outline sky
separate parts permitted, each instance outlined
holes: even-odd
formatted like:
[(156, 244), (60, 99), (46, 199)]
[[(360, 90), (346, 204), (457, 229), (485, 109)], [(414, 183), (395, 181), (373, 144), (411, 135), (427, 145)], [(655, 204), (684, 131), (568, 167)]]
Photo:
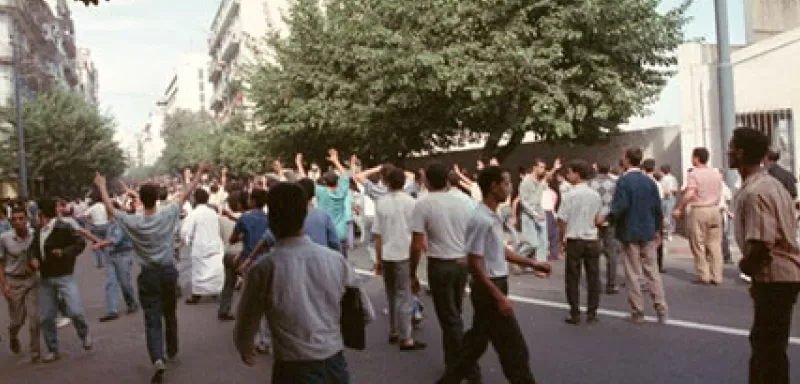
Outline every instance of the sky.
[[(98, 71), (100, 107), (116, 118), (118, 132), (117, 137), (125, 148), (134, 144), (136, 133), (142, 130), (155, 104), (166, 88), (181, 55), (189, 53), (207, 53), (206, 41), (212, 20), (221, 0), (111, 0), (102, 2), (96, 7), (86, 7), (78, 2), (70, 2), (75, 23), (77, 45), (89, 48)], [(652, 114), (646, 117), (632, 119), (630, 126), (634, 129), (679, 122), (678, 82), (672, 79), (664, 90), (659, 101), (652, 106)], [(713, 0), (695, 0), (690, 11), (691, 21), (686, 29), (687, 39), (702, 38), (709, 42), (715, 41)], [(743, 0), (729, 0), (729, 11), (731, 42), (738, 45), (744, 42), (744, 23)], [(662, 0), (662, 9), (678, 6), (683, 0)]]

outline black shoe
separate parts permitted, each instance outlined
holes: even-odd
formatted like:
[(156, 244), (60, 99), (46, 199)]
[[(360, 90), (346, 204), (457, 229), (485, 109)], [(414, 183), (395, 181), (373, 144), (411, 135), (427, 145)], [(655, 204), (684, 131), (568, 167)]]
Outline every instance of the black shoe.
[(139, 306), (132, 306), (134, 307), (129, 307), (127, 311), (127, 315), (128, 313), (129, 315), (137, 312), (139, 308), (137, 307)]
[(13, 354), (18, 354), (21, 352), (21, 346), (20, 342), (18, 338), (15, 337), (10, 339), (10, 348)]
[(573, 316), (571, 315), (565, 319), (565, 323), (573, 325), (579, 325), (581, 321), (580, 316)]
[(587, 321), (586, 319), (587, 324), (594, 324), (599, 322), (599, 319), (596, 313), (589, 313), (591, 314), (587, 314)]
[(397, 335), (390, 335), (388, 339), (389, 344), (394, 344), (398, 343), (399, 339), (399, 336)]
[(106, 322), (115, 320), (119, 319), (119, 315), (116, 313), (110, 313), (103, 316), (98, 319), (101, 322)]
[(195, 305), (199, 303), (201, 298), (199, 297), (201, 296), (193, 295), (186, 300), (185, 299), (185, 304), (190, 305)]
[(217, 316), (220, 321), (231, 321), (235, 320), (235, 317), (230, 314), (221, 314)]
[(610, 287), (606, 289), (606, 294), (611, 295), (617, 294), (620, 292), (619, 288), (615, 287)]

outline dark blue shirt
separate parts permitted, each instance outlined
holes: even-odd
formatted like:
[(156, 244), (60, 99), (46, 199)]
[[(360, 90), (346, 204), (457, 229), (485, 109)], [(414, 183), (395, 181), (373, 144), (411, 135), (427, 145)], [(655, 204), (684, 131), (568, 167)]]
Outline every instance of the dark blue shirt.
[[(341, 245), (334, 222), (326, 212), (318, 208), (311, 208), (308, 213), (304, 221), (304, 233), (315, 243), (333, 250), (341, 252)], [(272, 246), (277, 242), (271, 231), (268, 228), (263, 235), (263, 239), (267, 248)]]
[(255, 248), (262, 236), (268, 228), (268, 216), (261, 208), (251, 210), (240, 217), (234, 228), (234, 234), (243, 234), (243, 248), (241, 258), (249, 256)]
[(649, 176), (638, 170), (631, 170), (618, 179), (608, 218), (616, 227), (616, 235), (623, 242), (635, 243), (655, 240), (656, 234), (661, 228), (663, 217), (660, 194), (655, 181)]
[(109, 239), (112, 243), (112, 246), (110, 250), (111, 253), (120, 253), (129, 252), (133, 250), (133, 245), (129, 237), (125, 233), (119, 224), (115, 221), (110, 224), (108, 231)]

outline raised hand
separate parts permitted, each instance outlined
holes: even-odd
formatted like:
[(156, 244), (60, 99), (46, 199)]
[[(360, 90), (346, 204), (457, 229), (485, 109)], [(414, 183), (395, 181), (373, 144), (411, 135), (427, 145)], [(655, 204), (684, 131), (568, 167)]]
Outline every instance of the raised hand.
[(328, 155), (327, 160), (333, 163), (337, 163), (339, 161), (339, 157), (338, 152), (336, 149), (332, 148), (328, 150)]
[(106, 186), (106, 180), (105, 176), (104, 176), (98, 172), (96, 172), (96, 174), (94, 178), (94, 182), (97, 187), (101, 188)]

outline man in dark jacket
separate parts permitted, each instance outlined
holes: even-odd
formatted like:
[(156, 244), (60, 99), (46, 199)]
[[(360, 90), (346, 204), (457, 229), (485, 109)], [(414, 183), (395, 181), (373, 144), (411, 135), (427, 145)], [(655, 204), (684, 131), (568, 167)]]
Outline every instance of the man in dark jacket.
[(36, 231), (28, 254), (33, 268), (39, 270), (41, 278), (40, 287), (40, 317), (41, 328), (48, 351), (41, 360), (46, 363), (59, 359), (58, 338), (55, 320), (58, 310), (58, 295), (65, 301), (68, 316), (70, 317), (85, 350), (90, 350), (92, 346), (76, 280), (73, 275), (76, 257), (81, 254), (86, 246), (85, 240), (71, 225), (57, 218), (56, 202), (51, 199), (43, 199), (38, 202), (40, 227)]
[(774, 150), (770, 150), (767, 154), (765, 164), (768, 173), (783, 185), (789, 193), (792, 199), (797, 199), (797, 180), (793, 174), (782, 167), (777, 163), (780, 159), (780, 153)]
[(661, 199), (656, 182), (639, 168), (643, 157), (641, 148), (630, 148), (624, 153), (623, 166), (627, 171), (617, 180), (614, 196), (607, 219), (615, 225), (617, 238), (622, 242), (625, 258), (624, 264), (627, 280), (626, 287), (632, 308), (629, 320), (633, 322), (643, 322), (644, 316), (643, 299), (640, 282), (640, 273), (644, 273), (649, 291), (654, 299), (654, 306), (660, 322), (665, 322), (667, 317), (667, 307), (661, 278), (656, 261), (656, 245), (661, 241), (660, 234), (663, 223), (663, 212), (661, 208)]

